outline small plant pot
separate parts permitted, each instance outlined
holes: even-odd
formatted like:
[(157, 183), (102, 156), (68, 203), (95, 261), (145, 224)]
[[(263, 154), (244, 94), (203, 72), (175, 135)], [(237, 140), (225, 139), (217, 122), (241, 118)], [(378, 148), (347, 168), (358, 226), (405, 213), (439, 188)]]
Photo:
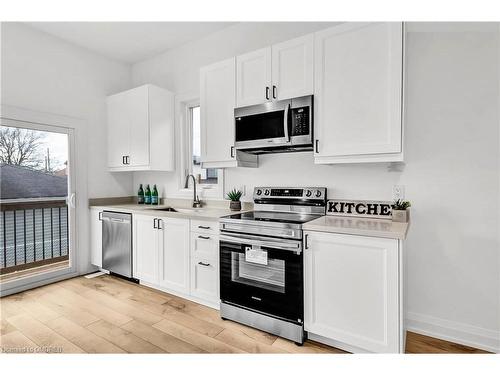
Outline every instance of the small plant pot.
[(240, 211), (241, 209), (241, 201), (230, 201), (230, 207), (231, 211)]
[(392, 213), (392, 221), (397, 222), (401, 222), (405, 223), (409, 222), (410, 215), (410, 211), (408, 209), (406, 210), (394, 210), (393, 208)]

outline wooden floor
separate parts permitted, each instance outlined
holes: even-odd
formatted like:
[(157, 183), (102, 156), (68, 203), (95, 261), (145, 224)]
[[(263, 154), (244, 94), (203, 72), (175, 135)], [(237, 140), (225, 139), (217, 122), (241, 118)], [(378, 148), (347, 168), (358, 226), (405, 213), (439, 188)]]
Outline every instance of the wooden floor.
[[(346, 353), (341, 350), (310, 341), (300, 347), (289, 341), (234, 322), (221, 320), (218, 311), (190, 301), (106, 275), (90, 279), (80, 277), (60, 282), (0, 299), (0, 344), (2, 352), (111, 353)], [(407, 338), (407, 353), (480, 353), (480, 350), (408, 332)]]

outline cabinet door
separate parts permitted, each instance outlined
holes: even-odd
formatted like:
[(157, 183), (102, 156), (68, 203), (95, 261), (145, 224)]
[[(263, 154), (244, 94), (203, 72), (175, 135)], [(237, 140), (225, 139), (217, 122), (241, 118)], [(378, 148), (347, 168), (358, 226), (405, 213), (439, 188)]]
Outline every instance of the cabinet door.
[(305, 267), (305, 331), (315, 334), (372, 352), (399, 352), (399, 314), (398, 253), (398, 240), (314, 232), (306, 232)]
[(149, 146), (149, 104), (148, 96), (149, 86), (145, 85), (128, 91), (126, 93), (126, 105), (123, 109), (128, 115), (130, 127), (129, 130), (129, 141), (128, 166), (133, 167), (144, 166), (148, 166), (150, 161)]
[(235, 58), (226, 60), (200, 69), (200, 100), (201, 122), (201, 161), (204, 163), (220, 163), (219, 167), (223, 167), (225, 163), (230, 163), (235, 162), (234, 139), (234, 118), (235, 96)]
[(129, 133), (130, 121), (128, 111), (125, 110), (127, 106), (128, 101), (126, 93), (120, 93), (107, 97), (107, 116), (108, 160), (108, 167), (112, 168), (121, 167), (125, 167), (124, 160), (124, 156), (129, 155)]
[(344, 158), (351, 156), (402, 153), (402, 91), (403, 31), (401, 23), (347, 23), (315, 34), (315, 105), (316, 113), (315, 120), (316, 138), (319, 142), (316, 157), (316, 161), (330, 157)]
[(102, 267), (102, 222), (100, 219), (100, 215), (102, 211), (98, 209), (90, 209), (90, 247), (91, 251), (90, 254), (90, 258), (91, 264), (96, 265), (94, 266)]
[(160, 285), (165, 288), (177, 291), (183, 293), (189, 293), (189, 220), (184, 219), (162, 218), (159, 223), (160, 229), (160, 257), (159, 261), (160, 267)]
[(273, 80), (272, 95), (273, 99), (281, 100), (313, 94), (313, 62), (314, 34), (310, 34), (305, 36), (274, 45), (272, 48), (272, 82)]
[(242, 55), (236, 57), (236, 73), (237, 77), (236, 84), (237, 91), (236, 100), (236, 106), (240, 107), (263, 103), (271, 100), (271, 46)]
[(158, 261), (159, 233), (158, 229), (154, 229), (154, 217), (145, 215), (134, 215), (134, 238), (133, 261), (134, 268), (133, 271), (133, 277), (145, 282), (156, 285), (159, 283)]
[(191, 295), (198, 298), (202, 299), (215, 305), (219, 302), (219, 276), (218, 257), (212, 258), (193, 257), (191, 265)]

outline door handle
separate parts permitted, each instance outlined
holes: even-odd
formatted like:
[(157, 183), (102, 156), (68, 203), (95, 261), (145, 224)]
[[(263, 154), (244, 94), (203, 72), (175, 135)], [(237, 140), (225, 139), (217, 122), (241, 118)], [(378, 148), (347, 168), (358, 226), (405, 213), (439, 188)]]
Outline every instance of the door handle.
[(319, 141), (317, 138), (315, 141), (315, 153), (319, 153)]
[(277, 97), (276, 95), (276, 91), (277, 87), (274, 85), (273, 84), (273, 89), (272, 93), (273, 92), (272, 94), (274, 99), (278, 98)]
[(153, 223), (153, 227), (154, 229), (158, 229), (157, 226), (157, 220), (159, 219), (155, 218), (154, 217)]
[(162, 229), (161, 223), (162, 221), (162, 219), (157, 219), (157, 229), (160, 229), (158, 230)]
[(204, 267), (210, 266), (210, 263), (205, 263), (200, 261), (201, 262), (198, 262), (199, 265), (206, 266)]
[(67, 198), (66, 200), (69, 207), (71, 208), (75, 208), (76, 202), (76, 197), (75, 193), (71, 193)]
[(287, 143), (290, 142), (289, 126), (288, 121), (289, 123), (289, 118), (290, 104), (287, 104), (287, 105), (284, 112), (284, 135)]
[(270, 90), (268, 86), (266, 86), (266, 99), (268, 100), (271, 98), (269, 96), (269, 92)]
[(125, 160), (125, 156), (122, 156), (122, 164), (126, 164)]
[(126, 156), (126, 164), (129, 165), (130, 163), (130, 156)]
[(232, 158), (236, 157), (234, 155), (234, 146), (231, 146), (230, 152), (231, 158)]
[(99, 212), (98, 217), (101, 222), (102, 220), (102, 212)]
[(304, 245), (305, 249), (309, 249), (308, 242), (308, 236), (310, 235), (306, 234), (305, 233), (304, 241)]

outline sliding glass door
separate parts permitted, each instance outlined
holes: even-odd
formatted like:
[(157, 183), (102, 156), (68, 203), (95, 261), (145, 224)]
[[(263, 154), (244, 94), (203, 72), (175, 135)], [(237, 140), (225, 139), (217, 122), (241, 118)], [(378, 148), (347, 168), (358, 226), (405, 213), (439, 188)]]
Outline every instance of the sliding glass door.
[(73, 149), (74, 137), (72, 129), (2, 119), (0, 133), (0, 174), (1, 178), (0, 201), (1, 206), (0, 227), (0, 288), (3, 292), (14, 289), (20, 290), (75, 271), (74, 245), (75, 225), (75, 205)]

